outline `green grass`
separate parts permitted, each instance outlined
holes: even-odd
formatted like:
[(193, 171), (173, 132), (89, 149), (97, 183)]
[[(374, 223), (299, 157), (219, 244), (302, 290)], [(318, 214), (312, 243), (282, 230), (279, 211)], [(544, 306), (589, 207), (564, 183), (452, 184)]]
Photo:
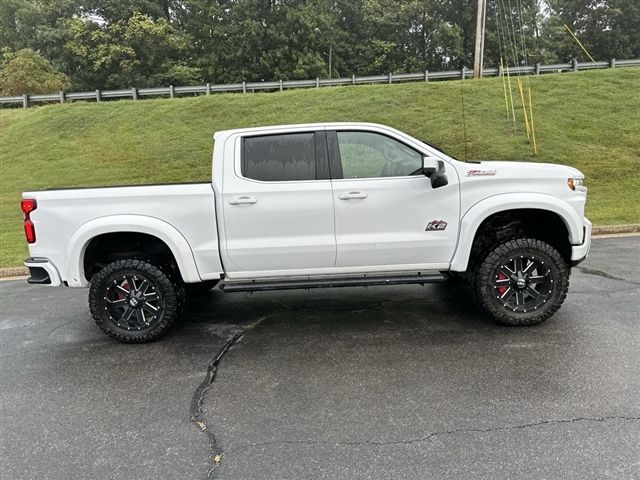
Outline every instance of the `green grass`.
[[(534, 92), (534, 111), (539, 153), (535, 158), (524, 134), (514, 132), (506, 116), (501, 79), (315, 89), (259, 94), (226, 94), (177, 99), (91, 103), (43, 106), (26, 110), (0, 109), (0, 266), (19, 266), (27, 253), (18, 204), (21, 191), (55, 187), (209, 180), (213, 132), (222, 129), (274, 124), (326, 121), (369, 121), (387, 124), (439, 145), (456, 156), (469, 159), (541, 161), (573, 165), (586, 173), (589, 189), (588, 216), (598, 225), (640, 222), (640, 68), (545, 75), (529, 79)], [(466, 146), (464, 140), (461, 103), (461, 92), (465, 98)]]

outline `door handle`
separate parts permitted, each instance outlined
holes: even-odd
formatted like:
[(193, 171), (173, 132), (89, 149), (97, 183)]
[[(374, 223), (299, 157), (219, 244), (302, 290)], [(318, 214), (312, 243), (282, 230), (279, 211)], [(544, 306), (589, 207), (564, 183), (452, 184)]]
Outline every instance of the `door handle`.
[(368, 194), (361, 192), (350, 192), (347, 194), (339, 194), (338, 198), (342, 200), (359, 199), (364, 199), (368, 197)]
[(254, 204), (258, 202), (255, 198), (244, 196), (240, 197), (237, 197), (229, 201), (229, 204), (232, 205)]

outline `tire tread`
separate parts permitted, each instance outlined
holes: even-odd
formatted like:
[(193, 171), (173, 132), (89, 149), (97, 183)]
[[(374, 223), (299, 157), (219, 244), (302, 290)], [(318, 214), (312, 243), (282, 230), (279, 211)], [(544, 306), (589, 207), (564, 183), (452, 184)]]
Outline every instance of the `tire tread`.
[[(159, 267), (143, 259), (134, 258), (114, 261), (104, 267), (92, 277), (89, 293), (89, 305), (92, 316), (96, 324), (101, 330), (114, 339), (124, 343), (145, 343), (157, 340), (166, 332), (178, 315), (180, 304), (178, 285), (172, 280), (171, 276), (167, 274)], [(115, 328), (109, 318), (105, 316), (104, 310), (101, 306), (101, 298), (104, 294), (107, 279), (115, 273), (124, 270), (136, 270), (153, 280), (157, 283), (157, 287), (163, 290), (165, 311), (159, 323), (152, 330), (141, 332), (127, 332)]]
[[(474, 288), (475, 296), (484, 310), (498, 322), (510, 326), (526, 326), (538, 324), (546, 320), (556, 313), (565, 300), (568, 292), (570, 270), (565, 260), (555, 248), (540, 240), (533, 238), (519, 238), (504, 242), (495, 247), (480, 264), (474, 275)], [(536, 252), (550, 258), (557, 270), (555, 286), (556, 290), (551, 302), (536, 312), (519, 313), (515, 315), (496, 302), (492, 292), (493, 284), (493, 272), (504, 256), (513, 255), (514, 251), (524, 251)]]

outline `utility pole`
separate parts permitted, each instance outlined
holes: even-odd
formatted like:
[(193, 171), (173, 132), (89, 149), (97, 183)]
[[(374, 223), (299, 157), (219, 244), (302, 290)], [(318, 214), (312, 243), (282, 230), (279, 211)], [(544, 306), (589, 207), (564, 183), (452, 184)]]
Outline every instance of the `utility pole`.
[(474, 78), (481, 78), (484, 64), (483, 61), (486, 16), (486, 0), (477, 0), (477, 10), (476, 33), (475, 43), (474, 62)]
[[(332, 53), (333, 47), (332, 42), (329, 38), (329, 54), (328, 59), (329, 79), (333, 78), (332, 77)], [(327, 39), (324, 34), (318, 27), (314, 28), (314, 32), (318, 34), (326, 41), (327, 41)]]

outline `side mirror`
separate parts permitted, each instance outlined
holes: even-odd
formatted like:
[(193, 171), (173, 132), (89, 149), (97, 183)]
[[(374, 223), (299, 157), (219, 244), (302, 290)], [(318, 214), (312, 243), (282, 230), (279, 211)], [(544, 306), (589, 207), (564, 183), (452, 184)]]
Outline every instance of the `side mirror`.
[(430, 157), (425, 156), (423, 159), (423, 165), (422, 172), (426, 177), (430, 178), (431, 182), (432, 188), (437, 188), (448, 185), (448, 180), (446, 173), (444, 162), (441, 160), (437, 160)]
[(426, 177), (430, 178), (437, 173), (438, 169), (438, 164), (436, 160), (431, 157), (423, 156), (423, 163), (422, 172)]

